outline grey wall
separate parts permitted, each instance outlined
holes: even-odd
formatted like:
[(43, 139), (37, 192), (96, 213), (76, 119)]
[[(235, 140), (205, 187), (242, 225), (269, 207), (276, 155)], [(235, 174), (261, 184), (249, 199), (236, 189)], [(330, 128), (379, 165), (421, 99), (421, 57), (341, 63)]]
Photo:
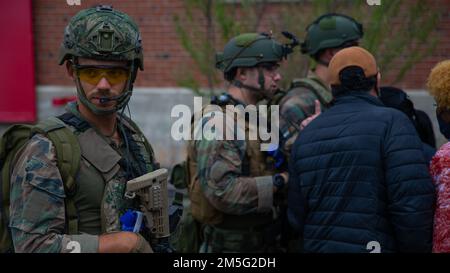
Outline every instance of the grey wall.
[(438, 149), (442, 145), (447, 142), (444, 136), (440, 133), (438, 124), (435, 113), (436, 109), (435, 102), (434, 98), (431, 97), (427, 91), (421, 90), (408, 90), (408, 94), (410, 98), (413, 102), (416, 109), (424, 110), (428, 115), (433, 123), (434, 132), (436, 137), (436, 145)]
[[(176, 141), (171, 138), (171, 127), (176, 118), (171, 118), (171, 113), (172, 107), (178, 104), (183, 104), (188, 105), (192, 110), (193, 106), (193, 94), (190, 90), (179, 88), (135, 88), (130, 104), (131, 115), (133, 119), (140, 127), (154, 148), (158, 160), (163, 167), (168, 167), (185, 159), (186, 154), (184, 141)], [(64, 107), (60, 106), (56, 107), (52, 105), (52, 99), (67, 96), (72, 96), (76, 94), (76, 88), (57, 86), (38, 86), (37, 90), (38, 104), (38, 119), (41, 120), (49, 117), (58, 115), (64, 113)], [(0, 124), (0, 134), (10, 125), (7, 124)]]
[[(185, 159), (185, 142), (173, 140), (171, 136), (171, 126), (176, 119), (171, 117), (171, 113), (172, 107), (178, 104), (183, 104), (188, 105), (192, 110), (193, 106), (193, 94), (190, 90), (181, 88), (136, 88), (130, 102), (131, 116), (142, 129), (144, 133), (148, 138), (155, 150), (156, 155), (162, 166), (169, 167), (176, 163)], [(53, 98), (74, 95), (76, 94), (75, 88), (56, 86), (40, 86), (37, 88), (38, 100), (38, 118), (42, 119), (63, 113), (65, 107), (56, 107), (51, 104)], [(438, 147), (447, 141), (440, 135), (434, 112), (434, 101), (425, 90), (410, 90), (408, 94), (415, 104), (417, 108), (426, 111), (429, 115), (434, 124)], [(9, 125), (0, 124), (0, 133)]]

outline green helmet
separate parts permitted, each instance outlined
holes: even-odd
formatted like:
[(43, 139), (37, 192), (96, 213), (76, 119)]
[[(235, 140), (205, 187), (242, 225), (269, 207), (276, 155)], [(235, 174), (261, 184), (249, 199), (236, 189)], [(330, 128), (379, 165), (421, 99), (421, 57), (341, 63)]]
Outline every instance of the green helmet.
[(76, 78), (78, 94), (81, 101), (84, 104), (96, 114), (109, 114), (125, 107), (131, 96), (133, 85), (137, 72), (137, 68), (143, 69), (143, 57), (140, 33), (138, 27), (131, 17), (124, 13), (114, 9), (110, 6), (100, 5), (96, 7), (83, 10), (79, 12), (71, 19), (64, 32), (64, 40), (60, 47), (59, 64), (62, 65), (66, 60), (70, 60), (77, 64), (77, 58), (81, 57), (99, 60), (110, 61), (128, 61), (130, 65), (130, 74), (123, 94), (118, 99), (116, 109), (106, 111), (98, 108), (87, 99), (77, 76)]
[(241, 67), (253, 67), (261, 63), (270, 62), (276, 62), (280, 61), (290, 53), (292, 52), (291, 48), (288, 46), (280, 44), (269, 35), (265, 34), (251, 33), (244, 33), (233, 38), (224, 46), (224, 51), (216, 54), (216, 67), (225, 73), (228, 72), (234, 68)]
[(293, 48), (299, 44), (297, 38), (292, 34), (286, 31), (281, 33), (288, 39), (293, 41), (289, 44), (282, 44), (273, 39), (271, 35), (263, 33), (247, 33), (239, 35), (231, 39), (225, 46), (223, 52), (216, 54), (216, 68), (217, 68), (224, 72), (225, 78), (237, 87), (244, 87), (250, 90), (257, 91), (261, 91), (262, 96), (270, 96), (264, 91), (265, 81), (262, 69), (258, 69), (259, 76), (258, 77), (259, 89), (246, 85), (238, 80), (234, 79), (234, 75), (230, 74), (229, 72), (238, 67), (254, 67), (259, 64), (266, 63), (278, 62), (287, 57), (287, 55), (293, 52)]
[(309, 56), (314, 56), (322, 50), (330, 48), (334, 48), (343, 47), (347, 44), (355, 45), (355, 42), (363, 37), (363, 26), (354, 19), (345, 15), (333, 13), (329, 13), (321, 16), (308, 26), (306, 30), (307, 32), (305, 40), (301, 45), (301, 53), (311, 55)]
[(141, 39), (138, 28), (134, 21), (126, 14), (116, 10), (109, 6), (99, 6), (83, 10), (78, 13), (71, 19), (64, 32), (64, 40), (60, 48), (59, 64), (63, 64), (65, 60), (71, 59), (73, 57), (83, 57), (102, 60), (115, 61), (121, 61), (123, 60), (136, 62), (136, 67), (143, 69), (143, 56), (142, 52)]

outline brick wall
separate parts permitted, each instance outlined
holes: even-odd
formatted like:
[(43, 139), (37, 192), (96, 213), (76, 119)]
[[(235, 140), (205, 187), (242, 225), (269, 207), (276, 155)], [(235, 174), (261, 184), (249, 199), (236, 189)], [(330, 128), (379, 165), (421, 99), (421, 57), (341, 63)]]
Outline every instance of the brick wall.
[[(431, 6), (431, 3), (435, 4), (440, 12), (440, 21), (436, 31), (439, 38), (439, 43), (433, 54), (429, 57), (418, 63), (407, 73), (405, 79), (397, 86), (407, 89), (426, 89), (426, 80), (432, 68), (439, 62), (446, 59), (450, 59), (450, 0), (438, 0), (436, 1), (429, 1)], [(399, 35), (403, 35), (400, 32)], [(400, 64), (395, 65), (399, 66)]]
[[(116, 8), (132, 16), (140, 28), (143, 41), (145, 65), (145, 71), (138, 76), (136, 86), (166, 87), (175, 85), (172, 71), (182, 63), (189, 61), (189, 56), (180, 46), (173, 28), (173, 15), (183, 10), (183, 2), (176, 0), (127, 1), (119, 0), (102, 1), (112, 4)], [(82, 9), (96, 5), (100, 1), (81, 0), (81, 6), (68, 6), (65, 0), (35, 0), (33, 4), (33, 16), (35, 36), (37, 84), (42, 85), (72, 85), (65, 75), (65, 70), (57, 64), (59, 46), (62, 40), (64, 28), (72, 16)]]
[[(127, 13), (133, 17), (140, 27), (143, 40), (145, 64), (145, 71), (138, 76), (136, 86), (157, 87), (171, 87), (176, 86), (176, 75), (182, 67), (191, 68), (192, 62), (189, 56), (183, 49), (180, 44), (174, 29), (173, 16), (184, 12), (184, 0), (109, 0), (104, 2), (108, 2), (118, 9)], [(57, 65), (58, 51), (62, 38), (64, 27), (72, 16), (81, 9), (93, 6), (100, 1), (81, 0), (81, 6), (68, 6), (65, 0), (33, 0), (33, 16), (35, 37), (36, 61), (36, 76), (38, 85), (73, 85), (65, 75), (65, 70)], [(417, 64), (407, 75), (405, 80), (398, 85), (408, 89), (424, 89), (426, 78), (430, 70), (438, 61), (450, 58), (450, 0), (437, 0), (436, 2), (439, 6), (441, 20), (437, 30), (440, 36), (441, 42), (432, 56)], [(272, 14), (267, 18), (275, 19), (283, 14), (277, 13), (278, 7), (268, 9)]]

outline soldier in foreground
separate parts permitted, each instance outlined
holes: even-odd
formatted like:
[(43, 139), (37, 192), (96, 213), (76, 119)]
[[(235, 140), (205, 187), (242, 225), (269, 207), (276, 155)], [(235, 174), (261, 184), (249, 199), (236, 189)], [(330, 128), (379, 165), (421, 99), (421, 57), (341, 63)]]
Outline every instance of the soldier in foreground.
[[(132, 94), (133, 85), (138, 69), (143, 69), (143, 59), (140, 34), (137, 25), (129, 16), (108, 6), (100, 6), (81, 11), (72, 18), (65, 30), (60, 52), (60, 66), (65, 63), (68, 75), (74, 82), (77, 88), (77, 102), (68, 105), (66, 113), (41, 124), (40, 129), (18, 153), (12, 168), (9, 227), (15, 252), (72, 252), (74, 248), (78, 252), (139, 252), (148, 253), (153, 251), (148, 241), (149, 234), (123, 231), (121, 219), (127, 210), (139, 208), (135, 199), (125, 198), (126, 182), (158, 168), (151, 146), (135, 123), (122, 113)], [(59, 133), (60, 138), (56, 142), (51, 132)], [(75, 165), (80, 167), (73, 171)]]

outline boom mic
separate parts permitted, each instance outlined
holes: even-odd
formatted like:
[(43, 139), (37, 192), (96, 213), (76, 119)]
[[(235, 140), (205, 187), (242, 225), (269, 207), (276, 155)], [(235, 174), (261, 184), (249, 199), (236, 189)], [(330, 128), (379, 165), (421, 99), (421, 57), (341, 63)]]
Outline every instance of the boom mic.
[(121, 95), (117, 95), (119, 96), (107, 97), (95, 97), (100, 100), (98, 101), (102, 104), (104, 104), (110, 101), (119, 100), (121, 97)]

